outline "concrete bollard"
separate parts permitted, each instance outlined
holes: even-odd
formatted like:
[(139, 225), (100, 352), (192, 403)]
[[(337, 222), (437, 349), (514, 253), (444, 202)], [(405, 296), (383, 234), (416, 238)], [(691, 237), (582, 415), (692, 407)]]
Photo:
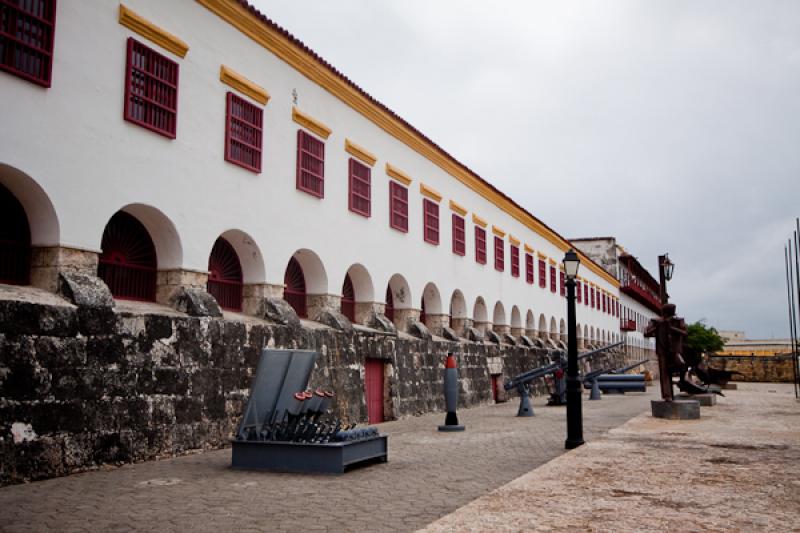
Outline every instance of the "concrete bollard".
[(451, 351), (447, 357), (445, 369), (444, 382), (444, 389), (447, 413), (444, 425), (439, 425), (437, 430), (450, 432), (459, 431), (464, 431), (465, 426), (459, 424), (456, 412), (458, 400), (459, 385), (456, 361), (454, 356)]

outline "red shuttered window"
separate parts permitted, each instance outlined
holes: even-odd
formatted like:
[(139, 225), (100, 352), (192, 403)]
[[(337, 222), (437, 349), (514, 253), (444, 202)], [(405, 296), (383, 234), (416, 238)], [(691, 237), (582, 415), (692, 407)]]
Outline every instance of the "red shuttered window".
[(487, 260), (487, 253), (486, 232), (484, 228), (475, 225), (475, 254), (476, 262), (480, 264), (486, 264)]
[(438, 245), (439, 243), (439, 205), (431, 200), (425, 199), (423, 201), (423, 218), (424, 238), (425, 242)]
[(532, 254), (526, 253), (525, 258), (526, 282), (530, 284), (534, 284), (534, 259)]
[(320, 198), (324, 198), (324, 167), (325, 147), (324, 142), (316, 138), (303, 130), (298, 130), (297, 155), (297, 177), (296, 185), (297, 189), (304, 191)]
[(0, 69), (47, 88), (51, 86), (52, 61), (56, 13), (56, 0), (0, 0)]
[(550, 289), (552, 293), (556, 293), (557, 291), (556, 270), (555, 266), (551, 265), (549, 270), (550, 278)]
[(577, 302), (579, 305), (582, 301), (581, 282), (577, 280), (576, 281), (576, 296)]
[(353, 212), (367, 217), (371, 217), (371, 168), (352, 158), (349, 159), (349, 209)]
[(540, 288), (546, 288), (547, 284), (546, 283), (546, 262), (542, 259), (538, 259), (539, 280), (539, 284)]
[(408, 189), (395, 181), (391, 181), (389, 189), (390, 193), (390, 227), (403, 232), (408, 232)]
[(494, 245), (495, 269), (501, 272), (505, 271), (504, 270), (504, 240), (498, 236), (494, 236)]
[(583, 300), (584, 298), (584, 305), (588, 306), (590, 302), (589, 293), (589, 286), (585, 283), (583, 288), (584, 290)]
[(231, 92), (227, 92), (225, 144), (225, 160), (257, 173), (261, 173), (263, 125), (263, 110)]
[(514, 245), (510, 245), (511, 275), (514, 277), (520, 277), (520, 254), (519, 247)]
[(596, 295), (594, 287), (592, 287), (591, 290), (591, 306), (592, 308), (596, 308)]
[(176, 127), (179, 67), (177, 63), (132, 38), (128, 38), (127, 51), (125, 99), (124, 119), (170, 138), (176, 138)]
[(452, 214), (452, 241), (453, 253), (461, 256), (465, 256), (465, 222), (464, 218), (456, 214)]
[(566, 295), (565, 278), (565, 274), (564, 272), (560, 272), (560, 295), (563, 297), (567, 296)]

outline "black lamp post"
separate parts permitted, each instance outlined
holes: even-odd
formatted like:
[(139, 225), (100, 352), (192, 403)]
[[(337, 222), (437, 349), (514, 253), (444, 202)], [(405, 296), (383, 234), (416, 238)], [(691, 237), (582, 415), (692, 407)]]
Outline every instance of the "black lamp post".
[(662, 305), (668, 303), (668, 294), (666, 290), (666, 281), (671, 280), (674, 269), (674, 265), (670, 260), (667, 253), (658, 257), (659, 267), (660, 299)]
[(579, 257), (571, 248), (564, 257), (563, 262), (566, 277), (567, 299), (568, 358), (566, 383), (567, 407), (567, 438), (565, 444), (565, 449), (572, 449), (584, 444), (582, 429), (581, 381), (578, 375), (577, 349), (575, 280), (580, 263)]

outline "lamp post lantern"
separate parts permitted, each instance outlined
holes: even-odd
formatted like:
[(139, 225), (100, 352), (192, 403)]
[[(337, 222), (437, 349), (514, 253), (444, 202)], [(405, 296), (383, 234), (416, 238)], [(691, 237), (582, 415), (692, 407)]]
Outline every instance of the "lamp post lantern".
[(668, 301), (668, 294), (666, 290), (666, 282), (671, 280), (675, 265), (670, 260), (667, 253), (658, 257), (659, 270), (659, 288), (661, 304), (666, 304)]
[(581, 381), (578, 375), (577, 349), (575, 280), (580, 263), (579, 257), (571, 248), (565, 255), (563, 262), (566, 277), (567, 299), (568, 353), (566, 385), (567, 407), (567, 436), (565, 444), (565, 449), (572, 449), (584, 444), (582, 428)]

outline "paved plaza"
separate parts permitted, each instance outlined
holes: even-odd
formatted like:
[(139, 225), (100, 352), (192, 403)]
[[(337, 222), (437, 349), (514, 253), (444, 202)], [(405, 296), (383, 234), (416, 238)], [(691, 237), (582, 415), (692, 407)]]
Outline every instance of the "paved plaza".
[[(7, 531), (204, 531), (415, 531), (564, 453), (565, 407), (544, 407), (544, 398), (535, 398), (535, 418), (516, 418), (517, 401), (459, 411), (459, 417), (468, 429), (463, 433), (439, 433), (435, 427), (444, 420), (444, 414), (434, 414), (381, 424), (381, 428), (389, 437), (389, 462), (357, 469), (340, 476), (296, 475), (231, 470), (229, 449), (154, 462), (143, 463), (0, 489), (0, 530)], [(584, 401), (585, 437), (591, 441), (647, 409), (658, 388), (652, 386), (649, 393), (606, 397), (601, 401)]]

